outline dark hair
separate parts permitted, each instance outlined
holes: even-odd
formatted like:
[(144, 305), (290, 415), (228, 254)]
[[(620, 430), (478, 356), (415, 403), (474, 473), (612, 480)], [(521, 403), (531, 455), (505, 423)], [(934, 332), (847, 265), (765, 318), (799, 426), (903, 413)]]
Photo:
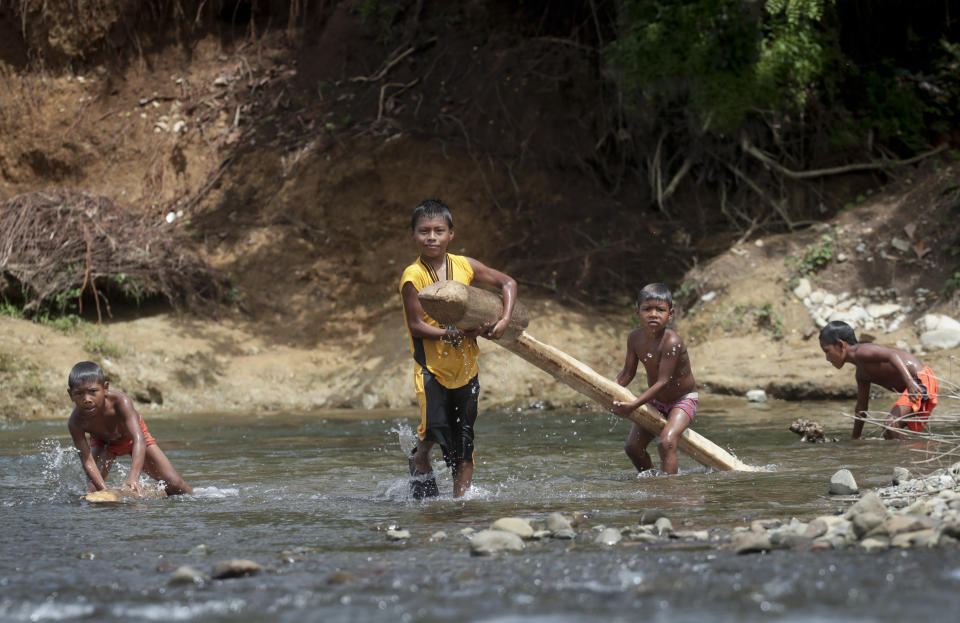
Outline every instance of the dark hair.
[(642, 305), (644, 301), (652, 299), (660, 301), (664, 301), (668, 304), (668, 308), (673, 309), (673, 303), (672, 294), (668, 287), (661, 283), (653, 283), (647, 285), (642, 288), (637, 298), (637, 303), (638, 307)]
[(831, 321), (822, 328), (819, 335), (819, 341), (824, 344), (830, 345), (834, 345), (840, 340), (850, 345), (858, 344), (858, 342), (853, 329), (850, 325), (842, 321)]
[(71, 389), (76, 386), (94, 381), (104, 385), (105, 377), (102, 368), (96, 363), (88, 361), (83, 361), (74, 365), (70, 372), (68, 379), (68, 387)]
[(414, 210), (410, 223), (411, 231), (415, 231), (417, 224), (421, 218), (429, 218), (441, 216), (446, 220), (448, 227), (452, 230), (454, 226), (452, 214), (447, 206), (439, 200), (433, 199), (423, 200)]

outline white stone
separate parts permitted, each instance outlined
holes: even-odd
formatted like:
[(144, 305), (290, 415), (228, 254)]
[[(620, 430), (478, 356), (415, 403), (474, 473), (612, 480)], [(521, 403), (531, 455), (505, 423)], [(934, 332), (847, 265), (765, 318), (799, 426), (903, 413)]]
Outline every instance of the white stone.
[(386, 532), (388, 540), (397, 541), (407, 539), (411, 536), (409, 530), (401, 530), (391, 529)]
[(835, 306), (838, 301), (838, 297), (832, 293), (826, 292), (822, 301), (824, 305), (829, 306)]
[(176, 217), (175, 213), (172, 211), (167, 213), (165, 217), (165, 221), (168, 223), (172, 223), (174, 221)]
[(849, 495), (858, 493), (858, 486), (851, 472), (846, 469), (840, 469), (830, 479), (829, 493), (835, 495)]
[(816, 290), (811, 292), (809, 296), (811, 302), (816, 305), (823, 303), (825, 295), (824, 291), (820, 290)]
[(807, 278), (800, 278), (798, 284), (793, 291), (794, 295), (799, 299), (803, 299), (809, 296), (812, 292), (812, 288), (810, 282)]
[(960, 330), (944, 329), (936, 329), (938, 330), (928, 331), (920, 335), (920, 342), (923, 347), (927, 349), (949, 349), (957, 347), (960, 343)]
[(894, 237), (890, 242), (891, 246), (902, 252), (908, 252), (911, 248), (909, 241)]
[(505, 517), (497, 520), (491, 525), (491, 530), (500, 530), (513, 533), (522, 538), (528, 539), (533, 537), (534, 531), (531, 525), (525, 519), (514, 517)]
[(846, 254), (842, 253), (838, 253), (836, 257), (837, 262), (844, 262), (848, 259), (847, 258)]
[(960, 322), (948, 316), (940, 314), (926, 314), (918, 320), (916, 324), (920, 325), (921, 331), (932, 331), (942, 329), (952, 329), (960, 332)]
[(701, 296), (700, 300), (702, 301), (700, 302), (708, 302), (712, 300), (716, 297), (716, 292), (714, 291), (710, 291)]
[(767, 401), (767, 395), (763, 389), (751, 389), (746, 394), (746, 399), (750, 402), (756, 402), (758, 403)]
[(866, 310), (869, 315), (874, 318), (885, 318), (899, 312), (901, 308), (900, 305), (893, 303), (886, 303), (884, 304), (871, 304), (867, 305)]
[(619, 543), (622, 539), (622, 535), (619, 529), (613, 528), (606, 528), (597, 536), (596, 542), (599, 544), (611, 546)]

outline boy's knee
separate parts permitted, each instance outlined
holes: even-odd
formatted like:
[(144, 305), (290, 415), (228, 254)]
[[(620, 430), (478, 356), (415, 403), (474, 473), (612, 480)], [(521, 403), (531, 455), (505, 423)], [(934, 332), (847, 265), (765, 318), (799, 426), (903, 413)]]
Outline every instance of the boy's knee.
[(677, 448), (677, 444), (675, 439), (668, 437), (668, 438), (660, 440), (658, 444), (658, 449), (662, 452), (675, 452)]

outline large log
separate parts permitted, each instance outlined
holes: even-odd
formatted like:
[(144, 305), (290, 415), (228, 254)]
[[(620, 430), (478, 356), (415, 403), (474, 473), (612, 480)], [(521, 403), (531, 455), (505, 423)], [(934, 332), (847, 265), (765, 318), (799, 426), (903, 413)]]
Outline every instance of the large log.
[[(602, 376), (583, 363), (556, 348), (540, 342), (522, 330), (527, 325), (528, 319), (524, 310), (522, 318), (517, 320), (517, 327), (511, 322), (511, 332), (496, 343), (602, 405), (604, 409), (610, 409), (614, 401), (630, 402), (636, 398), (632, 393), (612, 380)], [(442, 281), (426, 287), (419, 293), (420, 302), (425, 312), (443, 324), (465, 329), (471, 329), (499, 318), (503, 304), (498, 295), (453, 281)], [(688, 428), (678, 441), (678, 449), (703, 465), (720, 470), (756, 471), (760, 469), (744, 463), (709, 440)], [(664, 417), (647, 405), (642, 405), (626, 417), (653, 435), (659, 435), (665, 424)], [(518, 305), (515, 304), (514, 319)]]
[(148, 486), (143, 488), (143, 493), (140, 497), (130, 489), (110, 488), (87, 493), (82, 499), (88, 502), (97, 503), (115, 503), (127, 500), (150, 499), (156, 499), (168, 497), (164, 489)]

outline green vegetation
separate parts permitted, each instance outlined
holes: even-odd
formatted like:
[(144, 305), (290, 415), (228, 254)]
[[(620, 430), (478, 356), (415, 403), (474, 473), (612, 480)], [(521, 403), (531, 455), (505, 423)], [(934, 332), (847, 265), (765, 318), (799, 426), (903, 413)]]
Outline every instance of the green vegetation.
[(785, 258), (784, 262), (788, 271), (787, 288), (793, 290), (801, 277), (810, 277), (823, 268), (833, 259), (835, 251), (836, 232), (822, 234), (817, 241), (806, 246), (799, 256), (790, 255)]
[(783, 338), (785, 332), (784, 321), (782, 317), (774, 311), (772, 303), (766, 302), (753, 312), (755, 317), (756, 326), (768, 332), (772, 341), (778, 341)]

